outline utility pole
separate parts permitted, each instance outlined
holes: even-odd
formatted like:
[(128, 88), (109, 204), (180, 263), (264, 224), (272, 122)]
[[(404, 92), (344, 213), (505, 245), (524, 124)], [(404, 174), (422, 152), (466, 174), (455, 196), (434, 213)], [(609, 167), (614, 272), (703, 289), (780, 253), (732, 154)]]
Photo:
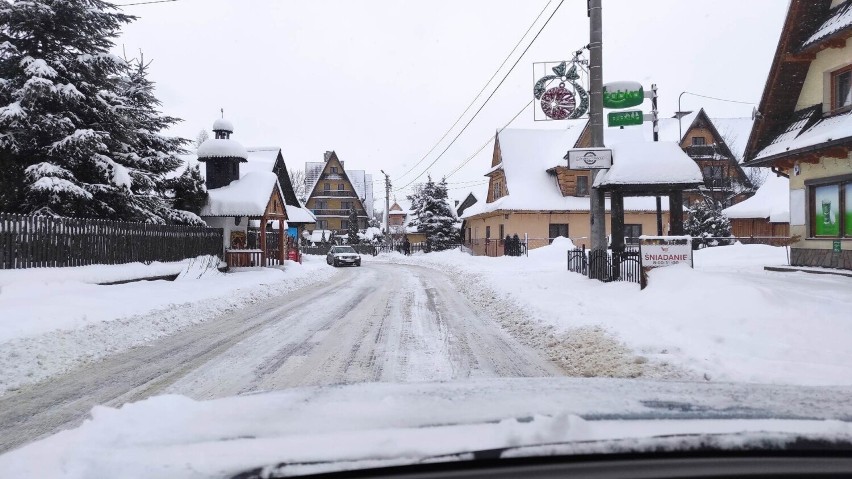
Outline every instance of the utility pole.
[(386, 237), (389, 236), (389, 196), (391, 188), (391, 182), (388, 174), (387, 174), (382, 170), (380, 170), (385, 177), (385, 184), (386, 196), (384, 217), (385, 227), (385, 233)]
[[(657, 101), (658, 103), (657, 84), (652, 84), (651, 88), (652, 92), (652, 109), (653, 141), (658, 143), (659, 139), (658, 112)], [(656, 196), (656, 211), (657, 233), (658, 236), (663, 236), (663, 231), (661, 201), (661, 196)]]
[[(604, 147), (603, 104), (602, 90), (603, 86), (602, 63), (602, 11), (601, 0), (588, 0), (588, 15), (590, 19), (590, 62), (589, 66), (590, 76), (590, 96), (589, 123), (592, 147), (599, 148)], [(607, 276), (607, 249), (605, 219), (605, 201), (604, 192), (592, 186), (590, 193), (590, 241), (591, 245), (590, 260), (590, 278), (604, 280)], [(601, 170), (592, 170), (591, 179), (593, 185)]]

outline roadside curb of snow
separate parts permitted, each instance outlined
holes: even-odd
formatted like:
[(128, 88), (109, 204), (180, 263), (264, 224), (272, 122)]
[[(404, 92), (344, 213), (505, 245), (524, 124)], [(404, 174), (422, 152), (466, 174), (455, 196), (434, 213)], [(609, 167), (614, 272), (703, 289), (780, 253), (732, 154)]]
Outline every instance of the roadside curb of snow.
[(280, 295), (327, 280), (339, 272), (330, 268), (322, 268), (295, 277), (285, 276), (279, 281), (257, 284), (235, 289), (227, 296), (169, 305), (144, 314), (127, 316), (91, 324), (77, 330), (55, 330), (36, 336), (14, 339), (0, 344), (0, 397), (27, 385), (43, 381), (85, 364), (96, 362), (108, 356), (141, 346), (149, 342), (181, 332), (186, 329), (274, 296)]
[(535, 314), (546, 314), (532, 305), (520, 303), (517, 299), (502, 297), (482, 281), (482, 277), (451, 264), (430, 261), (420, 256), (406, 257), (395, 255), (386, 255), (378, 261), (389, 263), (402, 264), (426, 267), (447, 273), (458, 290), (479, 309), (485, 312), (494, 319), (512, 336), (523, 344), (544, 353), (549, 360), (559, 366), (568, 376), (577, 377), (647, 378), (672, 380), (695, 379), (698, 375), (680, 369), (669, 363), (648, 358), (636, 353), (605, 328), (594, 326), (576, 327), (564, 332), (556, 332), (554, 327), (535, 320)]

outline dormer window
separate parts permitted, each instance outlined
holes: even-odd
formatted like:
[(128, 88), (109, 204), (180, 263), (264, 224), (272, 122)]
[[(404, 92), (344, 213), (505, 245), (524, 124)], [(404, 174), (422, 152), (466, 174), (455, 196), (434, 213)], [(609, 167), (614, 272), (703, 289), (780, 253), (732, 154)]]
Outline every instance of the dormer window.
[(704, 137), (698, 136), (694, 136), (696, 137), (692, 137), (692, 145), (695, 146), (702, 146), (706, 144), (706, 141)]
[(331, 167), (330, 169), (332, 174), (334, 174), (338, 173), (338, 168), (336, 167)]
[(846, 109), (852, 107), (852, 64), (832, 73), (831, 77), (832, 97), (832, 110)]

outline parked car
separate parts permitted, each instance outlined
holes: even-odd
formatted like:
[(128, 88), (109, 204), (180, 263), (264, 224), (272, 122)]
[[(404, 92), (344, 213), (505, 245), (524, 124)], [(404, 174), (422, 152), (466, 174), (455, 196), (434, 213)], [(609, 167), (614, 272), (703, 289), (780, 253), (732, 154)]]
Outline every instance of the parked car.
[(361, 266), (361, 256), (350, 246), (333, 246), (329, 251), (327, 255), (327, 263), (336, 267), (344, 265), (348, 265)]

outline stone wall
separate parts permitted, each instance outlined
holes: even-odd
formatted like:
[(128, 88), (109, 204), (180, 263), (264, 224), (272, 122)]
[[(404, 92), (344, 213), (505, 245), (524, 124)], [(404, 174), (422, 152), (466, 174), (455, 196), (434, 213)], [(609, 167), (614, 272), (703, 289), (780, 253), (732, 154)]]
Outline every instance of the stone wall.
[(836, 253), (831, 250), (819, 249), (813, 249), (791, 248), (791, 256), (790, 258), (792, 266), (811, 266), (835, 268), (839, 268), (852, 270), (852, 251), (846, 250)]

